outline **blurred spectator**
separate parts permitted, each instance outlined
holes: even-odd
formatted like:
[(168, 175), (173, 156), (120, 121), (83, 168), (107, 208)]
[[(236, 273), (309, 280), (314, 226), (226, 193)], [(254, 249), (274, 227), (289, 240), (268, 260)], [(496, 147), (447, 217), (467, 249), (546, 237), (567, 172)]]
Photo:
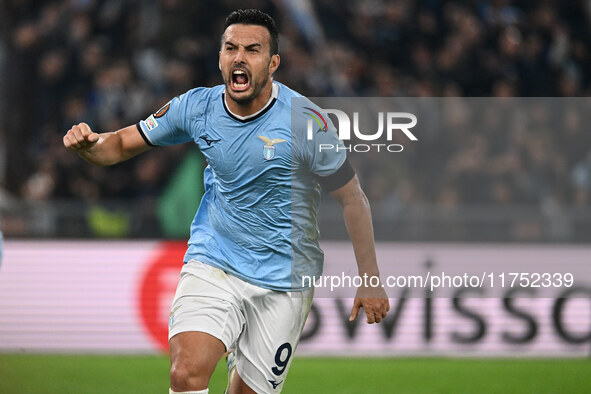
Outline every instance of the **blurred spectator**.
[[(161, 107), (167, 100), (191, 88), (222, 83), (216, 61), (223, 18), (235, 8), (258, 7), (274, 16), (282, 29), (281, 54), (283, 62), (275, 78), (308, 96), (582, 96), (591, 94), (591, 2), (507, 0), (460, 1), (444, 0), (323, 0), (305, 3), (296, 21), (287, 1), (244, 1), (198, 2), (190, 0), (65, 0), (43, 1), (22, 0), (2, 2), (0, 58), (8, 59), (3, 66), (5, 82), (0, 89), (6, 150), (0, 149), (0, 157), (5, 157), (5, 187), (16, 196), (33, 200), (62, 199), (136, 198), (153, 201), (188, 147), (152, 151), (142, 160), (133, 160), (110, 169), (84, 165), (73, 155), (64, 154), (60, 138), (71, 125), (86, 120), (95, 130), (110, 131), (138, 121)], [(591, 139), (580, 132), (582, 121), (574, 110), (560, 127), (523, 130), (513, 135), (472, 134), (462, 129), (463, 119), (454, 119), (460, 127), (430, 135), (416, 152), (422, 159), (410, 155), (382, 165), (396, 175), (389, 181), (371, 179), (370, 171), (360, 164), (359, 173), (369, 183), (370, 198), (398, 206), (406, 201), (433, 202), (451, 207), (464, 203), (543, 203), (549, 198), (565, 203), (588, 205), (591, 191)], [(443, 172), (437, 181), (428, 178), (435, 171)], [(306, 12), (312, 17), (319, 23), (306, 23)]]

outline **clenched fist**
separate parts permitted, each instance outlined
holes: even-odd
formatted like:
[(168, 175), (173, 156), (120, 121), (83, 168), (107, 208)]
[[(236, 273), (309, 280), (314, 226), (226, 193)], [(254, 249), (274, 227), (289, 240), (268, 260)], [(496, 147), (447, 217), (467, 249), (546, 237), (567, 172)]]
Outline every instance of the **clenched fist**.
[(93, 132), (90, 128), (86, 123), (80, 123), (72, 127), (66, 134), (63, 138), (63, 142), (65, 147), (74, 151), (78, 152), (86, 150), (93, 146), (100, 138), (98, 134)]

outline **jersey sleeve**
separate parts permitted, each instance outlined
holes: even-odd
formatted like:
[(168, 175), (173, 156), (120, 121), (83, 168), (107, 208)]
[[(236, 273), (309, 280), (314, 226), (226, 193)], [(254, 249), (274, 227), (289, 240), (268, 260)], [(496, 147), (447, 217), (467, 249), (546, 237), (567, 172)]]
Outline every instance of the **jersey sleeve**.
[(184, 143), (192, 140), (190, 120), (194, 115), (194, 111), (198, 111), (202, 101), (200, 97), (202, 92), (202, 89), (194, 89), (184, 94), (174, 98), (164, 106), (146, 119), (137, 123), (138, 130), (148, 145), (153, 146), (165, 146)]

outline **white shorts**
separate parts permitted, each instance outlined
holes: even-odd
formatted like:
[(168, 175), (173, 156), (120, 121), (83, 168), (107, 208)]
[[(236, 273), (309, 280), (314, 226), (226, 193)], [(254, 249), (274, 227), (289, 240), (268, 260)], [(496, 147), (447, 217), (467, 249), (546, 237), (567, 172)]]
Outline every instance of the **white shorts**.
[(171, 309), (169, 325), (169, 339), (182, 332), (194, 331), (205, 332), (221, 340), (227, 349), (235, 349), (237, 370), (241, 378), (257, 393), (277, 393), (281, 390), (312, 303), (313, 288), (302, 292), (282, 292), (265, 289), (246, 282), (219, 269), (191, 259), (181, 270), (181, 276)]

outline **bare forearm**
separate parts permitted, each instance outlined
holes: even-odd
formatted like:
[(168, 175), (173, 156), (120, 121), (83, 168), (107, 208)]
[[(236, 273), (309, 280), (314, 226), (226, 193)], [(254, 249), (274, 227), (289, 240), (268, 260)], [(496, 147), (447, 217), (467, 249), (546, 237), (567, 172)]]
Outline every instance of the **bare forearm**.
[(112, 165), (128, 159), (136, 155), (149, 149), (149, 147), (142, 138), (135, 126), (129, 126), (121, 129), (115, 132), (111, 132), (98, 134), (92, 131), (87, 124), (82, 123), (72, 127), (64, 137), (63, 140), (65, 147), (75, 152), (85, 160), (92, 164), (102, 166)]
[(99, 134), (99, 140), (93, 145), (86, 149), (77, 151), (78, 155), (91, 164), (102, 166), (107, 166), (115, 164), (121, 161), (125, 160), (121, 145), (121, 138), (114, 131), (109, 133), (105, 133)]
[[(379, 277), (379, 270), (377, 265), (371, 211), (369, 203), (359, 184), (358, 178), (355, 176), (346, 184), (330, 194), (339, 201), (343, 209), (344, 220), (353, 246), (360, 276), (366, 276)], [(389, 309), (389, 301), (383, 286), (374, 287), (374, 282), (370, 282), (370, 286), (365, 285), (358, 288), (354, 303), (349, 320), (353, 321), (357, 318), (360, 308), (364, 308), (368, 324), (382, 321)]]
[(343, 204), (343, 214), (348, 233), (353, 245), (359, 272), (361, 275), (366, 274), (375, 276), (379, 276), (379, 271), (376, 258), (372, 219), (370, 205), (364, 193), (361, 190), (360, 193)]

